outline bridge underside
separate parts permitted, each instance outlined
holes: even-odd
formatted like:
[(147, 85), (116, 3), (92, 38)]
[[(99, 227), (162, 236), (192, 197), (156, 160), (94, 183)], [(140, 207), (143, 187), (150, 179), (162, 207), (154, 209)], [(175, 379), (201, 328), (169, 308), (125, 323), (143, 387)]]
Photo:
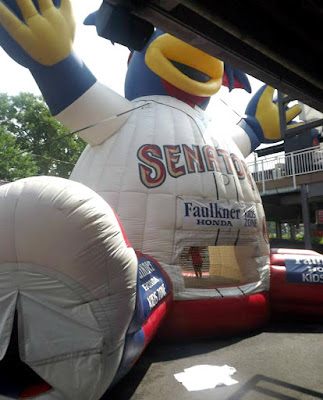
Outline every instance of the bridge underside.
[(323, 84), (321, 64), (323, 49), (321, 38), (321, 29), (323, 20), (322, 3), (318, 0), (305, 0), (293, 3), (274, 0), (269, 2), (264, 0), (247, 0), (243, 1), (227, 0), (223, 2), (212, 2), (205, 0), (104, 0), (105, 3), (123, 5), (129, 9), (132, 13), (171, 34), (232, 65), (287, 94), (318, 110), (323, 111)]
[[(292, 177), (265, 181), (257, 183), (260, 194), (261, 193), (267, 220), (269, 224), (274, 232), (271, 236), (271, 245), (281, 247), (316, 248), (314, 249), (323, 253), (323, 246), (318, 244), (323, 234), (323, 222), (318, 219), (319, 210), (323, 210), (323, 171), (297, 176), (294, 182)], [(303, 225), (304, 237), (298, 234), (300, 225)]]

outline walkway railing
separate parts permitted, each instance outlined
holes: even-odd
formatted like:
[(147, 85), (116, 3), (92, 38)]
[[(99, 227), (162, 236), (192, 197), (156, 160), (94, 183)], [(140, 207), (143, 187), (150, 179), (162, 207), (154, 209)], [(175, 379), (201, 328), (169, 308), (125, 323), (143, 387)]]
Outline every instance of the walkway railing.
[(264, 187), (265, 181), (280, 179), (287, 177), (292, 177), (294, 188), (296, 188), (296, 176), (299, 175), (308, 174), (314, 172), (323, 171), (323, 147), (317, 146), (318, 147), (307, 148), (306, 150), (302, 150), (289, 153), (282, 153), (269, 157), (265, 156), (257, 159), (253, 162), (247, 164), (256, 182), (262, 182)]

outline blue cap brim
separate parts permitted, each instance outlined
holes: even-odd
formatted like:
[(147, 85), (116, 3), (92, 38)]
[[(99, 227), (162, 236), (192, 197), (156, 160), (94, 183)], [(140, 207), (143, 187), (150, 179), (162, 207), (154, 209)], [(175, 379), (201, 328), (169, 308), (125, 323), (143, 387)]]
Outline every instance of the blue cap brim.
[(85, 25), (91, 25), (95, 26), (96, 24), (96, 19), (97, 11), (94, 12), (88, 15), (85, 19), (83, 23)]

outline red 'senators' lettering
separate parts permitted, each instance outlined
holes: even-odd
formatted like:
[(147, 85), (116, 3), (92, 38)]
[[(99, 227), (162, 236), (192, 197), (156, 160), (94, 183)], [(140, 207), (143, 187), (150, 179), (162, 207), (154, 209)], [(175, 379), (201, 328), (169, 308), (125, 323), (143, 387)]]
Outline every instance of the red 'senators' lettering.
[(226, 173), (232, 175), (233, 175), (233, 172), (230, 160), (230, 157), (228, 151), (223, 149), (217, 149), (217, 154), (221, 157), (222, 157), (226, 170)]
[[(205, 172), (205, 168), (203, 162), (201, 152), (199, 146), (193, 145), (192, 148), (184, 144), (183, 146), (183, 150), (187, 167), (188, 173), (203, 172)], [(197, 166), (197, 170), (196, 172), (196, 168)]]
[(246, 163), (233, 153), (229, 154), (227, 150), (216, 148), (209, 145), (205, 145), (201, 147), (197, 145), (190, 146), (186, 144), (178, 145), (164, 145), (163, 147), (153, 144), (145, 144), (140, 147), (137, 153), (139, 164), (139, 175), (142, 182), (147, 188), (154, 188), (162, 185), (166, 178), (167, 174), (173, 178), (178, 178), (187, 174), (210, 172), (218, 172), (231, 175), (236, 174), (239, 179), (243, 180), (247, 177), (249, 183), (254, 191), (254, 184)]
[(164, 146), (164, 150), (166, 161), (168, 171), (169, 175), (175, 178), (179, 177), (180, 176), (185, 175), (185, 167), (183, 166), (176, 167), (176, 165), (179, 161), (181, 152), (181, 149), (179, 145), (173, 146), (167, 145), (169, 146)]
[(143, 161), (139, 165), (139, 173), (142, 183), (148, 188), (153, 188), (161, 185), (165, 181), (166, 177), (166, 173), (164, 165), (162, 159), (162, 153), (160, 148), (156, 145), (143, 145), (138, 151), (137, 156), (140, 161)]

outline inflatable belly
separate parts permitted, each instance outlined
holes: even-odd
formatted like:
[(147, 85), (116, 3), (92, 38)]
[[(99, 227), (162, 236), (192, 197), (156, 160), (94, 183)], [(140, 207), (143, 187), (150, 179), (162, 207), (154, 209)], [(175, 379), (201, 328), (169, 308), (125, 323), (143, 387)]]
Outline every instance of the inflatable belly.
[[(71, 175), (71, 179), (84, 183), (102, 196), (116, 211), (135, 249), (154, 256), (167, 271), (173, 281), (175, 299), (180, 300), (212, 299), (245, 296), (268, 290), (269, 250), (264, 214), (261, 199), (241, 153), (231, 138), (214, 131), (205, 113), (174, 98), (163, 96), (149, 96), (132, 102), (135, 109), (117, 133), (100, 145), (86, 148)], [(192, 246), (200, 248), (202, 263), (202, 280), (195, 279), (190, 250)]]

